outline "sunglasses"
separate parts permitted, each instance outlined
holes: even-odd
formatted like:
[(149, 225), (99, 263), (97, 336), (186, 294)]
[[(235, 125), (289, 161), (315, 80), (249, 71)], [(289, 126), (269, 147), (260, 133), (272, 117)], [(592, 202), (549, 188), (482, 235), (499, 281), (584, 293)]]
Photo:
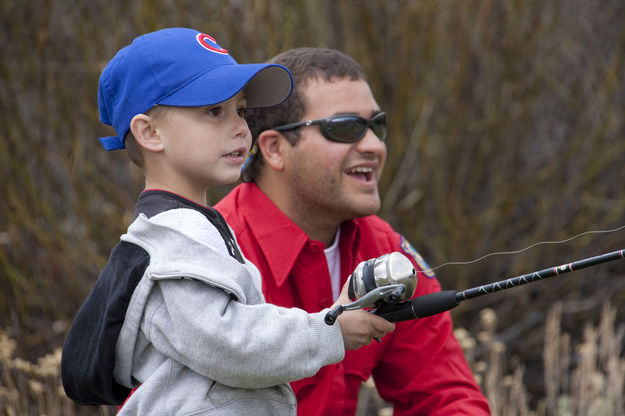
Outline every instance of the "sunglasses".
[(381, 141), (385, 141), (387, 134), (386, 117), (386, 113), (381, 112), (369, 119), (354, 115), (337, 115), (321, 119), (303, 121), (283, 125), (272, 128), (272, 130), (281, 131), (287, 131), (310, 125), (319, 125), (322, 134), (327, 140), (344, 143), (355, 143), (361, 140), (365, 136), (369, 127)]

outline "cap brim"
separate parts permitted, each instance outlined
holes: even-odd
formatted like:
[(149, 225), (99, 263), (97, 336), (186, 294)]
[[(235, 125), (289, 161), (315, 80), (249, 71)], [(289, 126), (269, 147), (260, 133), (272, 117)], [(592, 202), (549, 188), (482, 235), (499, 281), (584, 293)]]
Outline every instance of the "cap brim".
[(248, 108), (256, 108), (269, 107), (279, 104), (288, 98), (293, 88), (293, 80), (289, 71), (284, 66), (273, 64), (233, 64), (219, 67), (211, 71), (206, 72), (154, 104), (177, 106), (200, 106), (216, 104), (230, 99), (241, 90), (245, 91)]

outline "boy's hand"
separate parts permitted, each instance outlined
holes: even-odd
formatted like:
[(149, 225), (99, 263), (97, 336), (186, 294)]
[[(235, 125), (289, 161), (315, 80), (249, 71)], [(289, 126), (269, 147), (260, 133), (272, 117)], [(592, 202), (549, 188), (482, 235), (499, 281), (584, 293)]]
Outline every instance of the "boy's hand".
[[(386, 333), (394, 331), (396, 325), (388, 321), (381, 317), (363, 310), (344, 311), (337, 319), (340, 326), (346, 350), (354, 350), (366, 345), (370, 344), (373, 338), (382, 338)], [(332, 308), (350, 303), (351, 301), (348, 296), (348, 282), (344, 285), (339, 297)]]

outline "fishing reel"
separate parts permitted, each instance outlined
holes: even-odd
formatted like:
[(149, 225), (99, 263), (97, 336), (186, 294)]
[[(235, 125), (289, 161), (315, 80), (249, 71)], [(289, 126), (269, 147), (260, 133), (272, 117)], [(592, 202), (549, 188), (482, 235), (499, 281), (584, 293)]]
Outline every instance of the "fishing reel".
[(325, 321), (328, 325), (333, 325), (339, 315), (346, 310), (353, 310), (372, 307), (382, 310), (387, 310), (389, 306), (402, 303), (413, 296), (417, 285), (417, 278), (415, 268), (411, 261), (399, 252), (394, 252), (359, 263), (348, 279), (348, 296), (355, 301), (346, 305), (339, 305), (326, 314)]

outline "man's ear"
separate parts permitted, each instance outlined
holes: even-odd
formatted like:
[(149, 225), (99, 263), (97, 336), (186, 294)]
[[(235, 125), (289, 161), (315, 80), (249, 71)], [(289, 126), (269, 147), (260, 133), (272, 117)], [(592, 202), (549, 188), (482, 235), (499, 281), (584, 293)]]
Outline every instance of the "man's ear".
[(263, 157), (264, 162), (272, 168), (273, 170), (280, 171), (284, 169), (284, 156), (285, 146), (290, 146), (285, 138), (278, 132), (274, 130), (266, 130), (260, 134), (257, 140), (257, 146)]
[(154, 123), (154, 119), (145, 114), (137, 114), (132, 119), (130, 123), (130, 130), (135, 138), (139, 146), (148, 151), (155, 152), (159, 152), (163, 150), (163, 144), (159, 132)]

